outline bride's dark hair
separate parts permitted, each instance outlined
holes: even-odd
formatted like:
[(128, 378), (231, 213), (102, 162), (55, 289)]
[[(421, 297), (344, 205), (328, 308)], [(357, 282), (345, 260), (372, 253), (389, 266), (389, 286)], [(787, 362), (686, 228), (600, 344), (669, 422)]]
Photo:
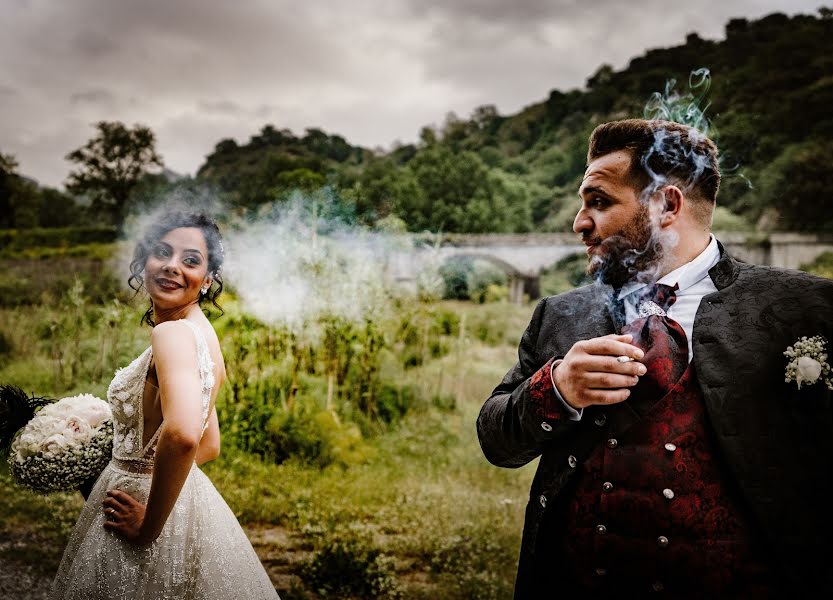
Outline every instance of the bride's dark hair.
[[(204, 301), (210, 301), (220, 312), (221, 316), (224, 312), (217, 300), (223, 289), (223, 282), (221, 272), (224, 259), (224, 251), (218, 226), (212, 219), (204, 214), (198, 213), (173, 212), (164, 215), (149, 226), (136, 246), (129, 268), (131, 274), (127, 284), (138, 293), (144, 285), (143, 273), (147, 259), (156, 243), (170, 231), (180, 228), (197, 228), (201, 230), (205, 239), (208, 251), (208, 273), (212, 278), (213, 282), (206, 294), (201, 294), (198, 301), (201, 307)], [(140, 321), (154, 327), (152, 302)]]

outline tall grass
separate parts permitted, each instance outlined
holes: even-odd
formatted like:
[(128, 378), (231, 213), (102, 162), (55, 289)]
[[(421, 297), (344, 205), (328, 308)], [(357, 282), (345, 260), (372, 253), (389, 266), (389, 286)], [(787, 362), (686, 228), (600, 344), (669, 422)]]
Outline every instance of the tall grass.
[[(523, 508), (532, 472), (529, 468), (509, 472), (491, 467), (481, 455), (473, 423), (481, 402), (515, 359), (515, 347), (532, 309), (504, 304), (475, 305), (459, 302), (398, 304), (382, 318), (362, 323), (324, 322), (318, 339), (308, 341), (250, 318), (230, 295), (225, 302), (226, 315), (214, 321), (227, 363), (228, 381), (217, 400), (224, 446), (221, 457), (204, 468), (250, 534), (284, 598), (309, 598), (325, 592), (332, 597), (370, 594), (416, 598), (502, 598), (510, 595), (521, 532)], [(79, 278), (48, 303), (0, 308), (0, 380), (52, 398), (86, 391), (104, 397), (112, 372), (139, 354), (149, 344), (149, 330), (138, 325), (143, 308), (124, 301), (94, 302)], [(13, 486), (5, 469), (0, 468), (0, 534), (16, 542), (2, 550), (4, 557), (39, 565), (46, 574), (53, 572), (69, 530), (81, 507), (79, 495), (38, 496)]]

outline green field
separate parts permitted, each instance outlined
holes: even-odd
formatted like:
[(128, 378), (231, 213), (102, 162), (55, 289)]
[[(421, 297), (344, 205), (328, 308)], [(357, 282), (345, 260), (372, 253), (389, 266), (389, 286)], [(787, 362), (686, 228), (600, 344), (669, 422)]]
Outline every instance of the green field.
[[(226, 315), (216, 320), (230, 377), (218, 399), (224, 448), (221, 457), (204, 468), (244, 526), (283, 599), (319, 597), (504, 598), (511, 595), (525, 503), (534, 467), (506, 471), (489, 465), (480, 452), (474, 424), (480, 404), (516, 359), (516, 345), (533, 307), (446, 301), (432, 303), (394, 302), (373, 321), (361, 324), (323, 323), (319, 340), (312, 342), (249, 318), (232, 295), (225, 296)], [(122, 296), (101, 303), (83, 282), (95, 280), (88, 258), (65, 256), (62, 269), (53, 269), (55, 257), (39, 259), (38, 302), (21, 304), (6, 296), (0, 311), (0, 380), (54, 398), (87, 391), (104, 398), (111, 374), (141, 352), (149, 342), (150, 329), (137, 325), (144, 308)], [(45, 579), (53, 574), (82, 503), (79, 493), (38, 496), (14, 486), (4, 463), (0, 463), (0, 559), (34, 567)], [(67, 264), (76, 277), (66, 283)], [(34, 259), (18, 256), (18, 266)]]

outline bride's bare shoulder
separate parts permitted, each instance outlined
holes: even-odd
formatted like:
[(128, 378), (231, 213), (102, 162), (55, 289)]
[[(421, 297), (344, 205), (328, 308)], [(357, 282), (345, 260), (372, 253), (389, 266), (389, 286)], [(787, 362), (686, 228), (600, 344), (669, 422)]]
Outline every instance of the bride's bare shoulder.
[(193, 342), (194, 334), (188, 326), (178, 321), (167, 321), (154, 326), (151, 336), (153, 354), (156, 362), (163, 360), (183, 360), (196, 359), (197, 353), (196, 346)]

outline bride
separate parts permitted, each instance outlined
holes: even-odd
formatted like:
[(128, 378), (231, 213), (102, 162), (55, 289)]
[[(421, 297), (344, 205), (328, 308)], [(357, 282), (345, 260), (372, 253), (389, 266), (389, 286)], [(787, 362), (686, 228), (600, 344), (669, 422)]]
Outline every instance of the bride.
[(153, 224), (136, 248), (129, 281), (134, 290), (144, 285), (151, 299), (151, 307), (142, 320), (152, 326), (152, 345), (129, 365), (117, 372), (107, 392), (114, 416), (113, 458), (94, 484), (65, 552), (51, 592), (54, 599), (274, 599), (278, 597), (254, 550), (226, 503), (197, 465), (219, 456), (220, 436), (214, 401), (226, 374), (217, 335), (199, 306), (204, 300), (214, 302), (222, 290), (221, 269), (223, 253), (218, 227), (204, 215), (173, 213)]

